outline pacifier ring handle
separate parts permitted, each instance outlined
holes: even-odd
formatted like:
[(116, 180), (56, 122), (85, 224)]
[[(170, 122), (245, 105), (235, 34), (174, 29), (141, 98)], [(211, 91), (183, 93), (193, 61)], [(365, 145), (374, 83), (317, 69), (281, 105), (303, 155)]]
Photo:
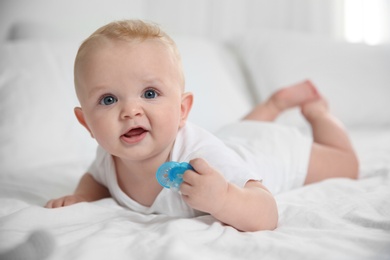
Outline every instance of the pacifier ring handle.
[(194, 170), (194, 169), (189, 163), (185, 162), (180, 162), (182, 163), (171, 161), (163, 164), (159, 167), (156, 173), (156, 176), (157, 180), (161, 186), (174, 190), (178, 191), (180, 188), (180, 186), (183, 181), (183, 175), (185, 171), (190, 170)]

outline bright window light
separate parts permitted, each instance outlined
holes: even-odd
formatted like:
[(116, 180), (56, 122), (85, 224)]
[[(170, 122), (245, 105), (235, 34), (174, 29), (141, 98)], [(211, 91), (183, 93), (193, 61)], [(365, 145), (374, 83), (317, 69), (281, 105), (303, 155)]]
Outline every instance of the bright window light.
[(347, 41), (352, 42), (363, 42), (367, 44), (374, 45), (382, 43), (384, 40), (384, 34), (386, 19), (385, 14), (386, 16), (386, 5), (385, 0), (345, 0), (345, 4), (344, 8), (345, 12), (345, 36)]

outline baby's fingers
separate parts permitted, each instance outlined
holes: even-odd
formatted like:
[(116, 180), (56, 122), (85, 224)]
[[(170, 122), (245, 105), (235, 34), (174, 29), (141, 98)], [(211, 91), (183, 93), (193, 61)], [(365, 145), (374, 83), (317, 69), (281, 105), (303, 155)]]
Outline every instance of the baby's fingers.
[(198, 177), (199, 179), (199, 174), (196, 172), (192, 170), (186, 170), (184, 174), (183, 175), (183, 183), (181, 184), (187, 184), (191, 186), (195, 185), (197, 181)]
[(56, 208), (61, 207), (63, 206), (63, 202), (61, 197), (60, 199), (53, 199), (47, 202), (45, 206), (47, 208)]
[(202, 174), (207, 174), (208, 172), (212, 171), (212, 168), (210, 166), (204, 159), (201, 158), (191, 159), (190, 163), (193, 167), (197, 173)]
[(48, 201), (44, 207), (47, 208), (53, 208), (53, 200), (49, 200), (51, 201)]
[(57, 208), (67, 206), (83, 201), (81, 198), (73, 195), (71, 196), (67, 196), (56, 199), (51, 200), (47, 203), (45, 207), (48, 208)]

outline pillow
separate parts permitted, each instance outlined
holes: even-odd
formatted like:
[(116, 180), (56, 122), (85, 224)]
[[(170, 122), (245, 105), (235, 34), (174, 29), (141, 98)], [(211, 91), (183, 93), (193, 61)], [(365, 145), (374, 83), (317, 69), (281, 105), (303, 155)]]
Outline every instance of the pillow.
[[(277, 89), (310, 78), (329, 102), (331, 110), (348, 126), (390, 125), (390, 112), (388, 101), (390, 94), (390, 46), (368, 46), (361, 44), (352, 44), (344, 42), (337, 42), (323, 37), (292, 33), (279, 33), (269, 32), (259, 36), (250, 36), (243, 38), (237, 46), (254, 83), (254, 88), (260, 99), (264, 99)], [(290, 116), (283, 118), (299, 125), (303, 123), (297, 108)]]
[(250, 110), (253, 104), (246, 81), (238, 64), (232, 53), (222, 44), (201, 38), (181, 37), (173, 37), (178, 46), (181, 53), (186, 83), (186, 90), (194, 93), (194, 102), (192, 110), (189, 117), (189, 120), (213, 132), (222, 126), (240, 119)]
[(5, 42), (0, 48), (0, 161), (1, 173), (9, 173), (54, 164), (84, 161), (88, 165), (95, 153), (96, 145), (94, 141), (78, 122), (73, 114), (73, 107), (78, 104), (74, 91), (72, 71), (74, 58), (77, 48), (77, 44), (50, 44), (42, 42), (28, 41)]
[[(73, 108), (79, 105), (74, 91), (73, 78), (73, 62), (79, 45), (79, 41), (59, 42), (51, 41), (22, 40), (4, 43), (0, 49), (0, 173), (20, 172), (24, 169), (38, 168), (53, 165), (84, 162), (86, 168), (95, 156), (96, 142), (90, 137), (88, 133), (77, 121), (73, 113)], [(178, 37), (177, 42), (182, 53), (188, 91), (192, 91), (195, 96), (194, 106), (190, 116), (190, 120), (211, 131), (216, 129), (241, 117), (249, 110), (251, 104), (241, 72), (229, 52), (220, 45), (203, 39), (187, 39), (183, 37)]]

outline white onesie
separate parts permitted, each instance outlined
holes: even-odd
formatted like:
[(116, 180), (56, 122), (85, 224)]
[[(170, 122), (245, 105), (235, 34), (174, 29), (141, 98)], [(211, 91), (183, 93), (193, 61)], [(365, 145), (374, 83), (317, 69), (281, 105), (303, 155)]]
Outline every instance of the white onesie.
[[(194, 158), (203, 158), (214, 168), (220, 171), (228, 181), (242, 187), (250, 180), (264, 180), (263, 182), (270, 191), (274, 193), (302, 185), (306, 174), (310, 151), (311, 141), (290, 128), (276, 127), (272, 124), (265, 124), (258, 122), (241, 122), (227, 126), (218, 133), (220, 139), (200, 127), (187, 122), (185, 127), (180, 130), (175, 141), (170, 160), (181, 162), (188, 162)], [(163, 188), (157, 197), (151, 207), (146, 207), (133, 200), (122, 191), (118, 185), (113, 158), (99, 145), (96, 158), (88, 170), (96, 180), (108, 188), (112, 196), (118, 203), (135, 211), (146, 214), (154, 213), (180, 217), (191, 217), (205, 214), (189, 207), (183, 200), (180, 193)], [(276, 141), (276, 147), (272, 144)]]

